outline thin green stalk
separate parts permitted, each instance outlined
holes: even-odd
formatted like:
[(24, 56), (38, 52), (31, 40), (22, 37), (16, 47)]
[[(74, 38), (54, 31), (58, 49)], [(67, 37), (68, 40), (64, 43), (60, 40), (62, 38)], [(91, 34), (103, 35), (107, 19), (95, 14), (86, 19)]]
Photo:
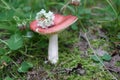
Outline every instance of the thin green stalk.
[(11, 58), (12, 62), (16, 65), (15, 66), (19, 68), (19, 65), (12, 59)]
[(68, 0), (68, 1), (60, 10), (61, 14), (65, 8), (66, 10), (66, 8), (69, 4), (71, 1), (72, 0)]
[(0, 40), (1, 42), (7, 45), (8, 45), (8, 43), (1, 39)]
[(8, 3), (3, 0), (1, 0), (2, 2), (6, 7), (6, 9), (10, 10), (11, 9), (9, 5), (7, 4)]
[(86, 29), (84, 27), (83, 22), (82, 24), (81, 20), (79, 20), (80, 22), (80, 24), (84, 32), (86, 32)]
[[(22, 76), (19, 73), (16, 73), (16, 74), (15, 73), (13, 74), (12, 72), (10, 72), (11, 76), (13, 76), (14, 79), (17, 79), (18, 77), (16, 75), (17, 74), (19, 76), (19, 78), (21, 78), (22, 79)], [(15, 75), (14, 74), (15, 74)]]
[(109, 0), (106, 0), (107, 2), (110, 6), (114, 12), (117, 18), (118, 14), (117, 12)]
[(21, 53), (22, 54), (28, 57), (33, 58), (34, 56), (26, 54), (24, 51), (19, 50)]
[(84, 0), (84, 9), (86, 7), (87, 1), (88, 0)]
[(13, 79), (17, 78), (11, 71), (10, 74), (15, 78)]

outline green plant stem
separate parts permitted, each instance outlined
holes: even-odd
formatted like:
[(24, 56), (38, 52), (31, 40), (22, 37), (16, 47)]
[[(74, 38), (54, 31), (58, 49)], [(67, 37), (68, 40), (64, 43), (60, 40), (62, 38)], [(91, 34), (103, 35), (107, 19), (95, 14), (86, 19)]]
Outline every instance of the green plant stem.
[(83, 24), (81, 20), (79, 20), (81, 26), (84, 32), (86, 32), (86, 29), (85, 29)]
[(15, 78), (13, 79), (17, 78), (11, 71), (10, 74)]
[(10, 54), (12, 51), (11, 50), (6, 53), (4, 54), (6, 55)]
[(84, 0), (84, 9), (86, 6), (87, 0)]
[(71, 1), (72, 0), (68, 0), (68, 1), (60, 10), (61, 14), (65, 8), (66, 10), (66, 8)]
[(19, 67), (17, 63), (13, 60), (11, 61), (18, 67)]
[[(9, 10), (11, 9), (9, 5), (7, 4), (8, 3), (3, 0), (1, 0), (2, 2), (6, 7), (3, 7)], [(2, 6), (1, 5), (1, 7), (2, 7)]]
[(117, 18), (118, 16), (117, 12), (109, 0), (106, 0), (107, 2), (110, 6), (114, 12), (116, 16)]
[(10, 73), (14, 78), (14, 79), (18, 78), (15, 76), (17, 74), (19, 77), (20, 78), (22, 79), (22, 76), (18, 73), (15, 74), (15, 75), (11, 72)]
[(0, 40), (1, 42), (7, 45), (8, 45), (8, 43), (1, 39)]
[(74, 6), (75, 12), (75, 14), (77, 17), (80, 16), (79, 13), (79, 8), (81, 5), (77, 6)]
[(26, 54), (26, 53), (20, 50), (19, 50), (22, 54), (28, 57), (33, 58), (34, 56)]

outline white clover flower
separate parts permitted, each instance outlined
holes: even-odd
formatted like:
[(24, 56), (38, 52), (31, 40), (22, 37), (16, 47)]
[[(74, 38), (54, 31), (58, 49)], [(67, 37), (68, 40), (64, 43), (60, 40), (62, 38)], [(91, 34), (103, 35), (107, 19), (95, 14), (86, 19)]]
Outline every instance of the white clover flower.
[(49, 11), (47, 14), (46, 12), (43, 8), (41, 11), (36, 14), (36, 19), (38, 22), (37, 26), (39, 26), (43, 28), (47, 28), (53, 25), (54, 25), (54, 16), (53, 12)]

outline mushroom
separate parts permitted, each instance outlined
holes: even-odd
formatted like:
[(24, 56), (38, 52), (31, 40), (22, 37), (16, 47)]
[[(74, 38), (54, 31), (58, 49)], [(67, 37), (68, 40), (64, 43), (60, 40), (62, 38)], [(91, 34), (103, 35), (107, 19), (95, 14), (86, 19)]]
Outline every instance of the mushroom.
[(30, 23), (30, 29), (33, 30), (33, 31), (38, 33), (42, 35), (50, 35), (49, 39), (48, 54), (48, 60), (53, 64), (57, 63), (58, 59), (58, 33), (62, 31), (67, 28), (75, 22), (76, 22), (78, 18), (74, 16), (71, 15), (65, 16), (58, 14), (54, 14), (54, 24), (51, 26), (47, 28), (43, 28), (39, 26), (38, 27), (38, 22), (39, 21), (35, 20)]

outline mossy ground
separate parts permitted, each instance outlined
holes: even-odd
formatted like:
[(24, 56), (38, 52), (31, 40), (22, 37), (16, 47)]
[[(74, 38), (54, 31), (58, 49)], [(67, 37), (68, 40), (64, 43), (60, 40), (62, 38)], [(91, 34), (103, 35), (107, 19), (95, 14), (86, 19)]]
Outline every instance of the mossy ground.
[[(79, 47), (75, 47), (74, 44), (79, 42), (80, 41), (79, 36), (79, 31), (76, 32), (72, 34), (70, 33), (75, 31), (67, 31), (67, 30), (61, 33), (60, 32), (59, 39), (59, 62), (57, 64), (53, 65), (48, 62), (46, 64), (45, 61), (47, 61), (47, 44), (44, 49), (38, 46), (40, 42), (41, 41), (39, 41), (33, 44), (37, 47), (32, 48), (28, 45), (26, 45), (30, 47), (28, 47), (28, 51), (30, 49), (33, 49), (26, 54), (34, 56), (32, 58), (28, 56), (22, 55), (18, 53), (12, 53), (14, 54), (18, 54), (15, 56), (11, 56), (15, 59), (16, 59), (15, 63), (21, 62), (22, 61), (26, 61), (30, 62), (34, 65), (33, 69), (32, 69), (27, 73), (33, 72), (33, 74), (32, 75), (25, 73), (20, 73), (17, 71), (17, 67), (13, 64), (11, 64), (3, 70), (1, 70), (1, 73), (3, 76), (8, 75), (14, 78), (14, 80), (20, 79), (21, 80), (26, 80), (28, 77), (29, 76), (31, 77), (30, 80), (37, 80), (37, 77), (40, 77), (40, 79), (47, 78), (51, 80), (85, 80), (112, 80), (112, 76), (101, 66), (97, 63), (93, 62), (93, 61), (90, 57), (91, 54), (92, 56), (92, 53), (88, 53), (87, 55), (83, 56), (82, 55), (86, 54), (82, 51), (80, 51)], [(81, 63), (85, 72), (83, 75), (80, 75), (75, 72), (73, 72), (70, 74), (69, 74), (63, 70), (66, 69), (71, 69), (77, 66), (80, 62)], [(46, 43), (48, 43), (47, 38), (44, 39), (46, 39)], [(46, 73), (42, 75), (43, 74), (40, 72)], [(34, 75), (38, 73), (38, 75)], [(61, 35), (66, 34), (63, 36)], [(38, 70), (41, 69), (43, 70)], [(5, 73), (2, 73), (3, 72)]]

